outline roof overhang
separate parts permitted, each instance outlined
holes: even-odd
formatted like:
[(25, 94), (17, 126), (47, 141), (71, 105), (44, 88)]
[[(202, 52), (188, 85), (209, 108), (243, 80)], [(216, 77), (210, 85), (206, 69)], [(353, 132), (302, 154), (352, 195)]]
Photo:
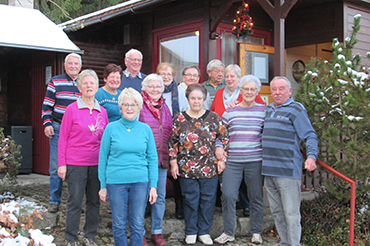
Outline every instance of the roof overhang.
[(68, 32), (77, 31), (91, 25), (98, 23), (102, 23), (106, 20), (116, 17), (131, 13), (136, 13), (136, 12), (147, 8), (159, 3), (167, 1), (176, 1), (174, 0), (129, 0), (119, 4), (96, 11), (89, 14), (84, 15), (57, 25), (68, 33)]
[(83, 53), (83, 51), (71, 41), (63, 30), (39, 11), (35, 9), (30, 9), (5, 5), (0, 5), (0, 47), (6, 47), (52, 51), (67, 53), (73, 52), (78, 53)]

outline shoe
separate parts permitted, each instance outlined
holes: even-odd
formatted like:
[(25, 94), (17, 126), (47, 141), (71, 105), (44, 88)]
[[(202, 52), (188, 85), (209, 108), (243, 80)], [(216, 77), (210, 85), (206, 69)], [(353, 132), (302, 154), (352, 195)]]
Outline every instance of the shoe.
[(262, 244), (263, 242), (262, 238), (260, 234), (253, 234), (252, 237), (251, 242), (254, 244)]
[(67, 241), (65, 244), (65, 246), (77, 246), (80, 245), (76, 242)]
[(59, 210), (59, 205), (57, 204), (51, 203), (53, 204), (49, 204), (48, 212), (51, 213), (57, 213)]
[(166, 245), (166, 241), (163, 239), (162, 234), (153, 234), (152, 236), (151, 234), (151, 239), (154, 244), (158, 246), (162, 246)]
[(245, 217), (249, 217), (250, 215), (250, 209), (248, 208), (244, 208), (243, 211), (243, 216)]
[(191, 245), (196, 243), (196, 239), (197, 235), (186, 235), (185, 242), (186, 244)]
[(214, 242), (218, 243), (219, 244), (224, 244), (228, 242), (231, 242), (235, 240), (235, 237), (234, 236), (230, 236), (223, 232), (220, 236), (215, 239)]
[(87, 246), (97, 246), (97, 245), (94, 240), (95, 239), (91, 239), (85, 238), (83, 240), (84, 245)]
[(143, 238), (143, 242), (142, 246), (148, 246), (148, 243), (146, 242), (145, 235)]
[(198, 236), (199, 241), (203, 243), (205, 245), (213, 245), (213, 242), (209, 234), (205, 234), (205, 235)]

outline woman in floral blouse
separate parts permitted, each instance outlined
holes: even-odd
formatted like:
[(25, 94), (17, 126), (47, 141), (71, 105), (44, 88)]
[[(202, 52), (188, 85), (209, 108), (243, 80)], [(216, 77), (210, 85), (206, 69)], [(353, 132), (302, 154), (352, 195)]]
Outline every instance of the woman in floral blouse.
[[(196, 244), (197, 234), (199, 241), (206, 245), (212, 245), (213, 242), (209, 234), (209, 229), (212, 225), (216, 196), (218, 181), (218, 176), (225, 168), (225, 158), (228, 145), (228, 138), (225, 127), (222, 123), (221, 119), (216, 113), (203, 109), (203, 104), (206, 98), (207, 92), (205, 88), (199, 84), (191, 84), (186, 91), (186, 95), (191, 109), (177, 114), (174, 118), (172, 134), (169, 141), (171, 173), (175, 180), (179, 177), (184, 203), (184, 210), (186, 229), (185, 228), (186, 237), (185, 242), (188, 244)], [(216, 146), (216, 138), (222, 142), (221, 146)]]

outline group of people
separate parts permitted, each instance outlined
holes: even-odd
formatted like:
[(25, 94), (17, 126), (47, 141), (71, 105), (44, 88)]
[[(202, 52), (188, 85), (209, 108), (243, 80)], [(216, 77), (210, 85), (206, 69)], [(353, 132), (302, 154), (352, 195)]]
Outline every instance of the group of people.
[[(300, 221), (300, 183), (302, 171), (302, 157), (299, 150), (300, 141), (306, 142), (308, 156), (304, 167), (312, 172), (316, 167), (317, 147), (318, 141), (304, 107), (291, 98), (292, 90), (289, 80), (284, 77), (276, 77), (270, 82), (271, 95), (274, 101), (267, 106), (258, 94), (262, 84), (255, 75), (242, 76), (240, 67), (234, 64), (226, 66), (216, 58), (207, 65), (209, 80), (200, 85), (200, 69), (196, 66), (188, 66), (182, 72), (183, 82), (179, 84), (174, 80), (175, 68), (172, 63), (163, 62), (158, 65), (156, 73), (146, 75), (140, 72), (143, 57), (140, 51), (131, 48), (125, 55), (126, 70), (115, 64), (106, 65), (103, 74), (104, 86), (99, 89), (99, 78), (93, 70), (87, 69), (80, 72), (82, 65), (81, 57), (74, 53), (68, 54), (64, 61), (65, 74), (53, 77), (48, 85), (42, 109), (45, 135), (50, 139), (50, 187), (49, 212), (56, 213), (61, 202), (62, 182), (65, 178), (68, 185), (67, 211), (65, 236), (68, 246), (78, 245), (78, 232), (84, 197), (86, 196), (84, 235), (83, 245), (96, 245), (95, 240), (99, 223), (99, 211), (100, 201), (109, 202), (112, 213), (112, 228), (115, 245), (128, 245), (126, 226), (128, 222), (130, 231), (130, 245), (147, 245), (145, 238), (144, 217), (146, 207), (150, 205), (151, 221), (151, 240), (157, 245), (167, 245), (162, 235), (162, 223), (165, 210), (166, 184), (168, 172), (172, 178), (177, 218), (185, 218), (185, 244), (195, 244), (197, 239), (205, 245), (222, 244), (234, 241), (236, 204), (243, 194), (250, 203), (251, 243), (262, 244), (263, 200), (263, 186), (266, 187), (269, 203), (281, 241), (280, 245), (299, 245), (301, 232)], [(222, 205), (224, 232), (212, 241), (209, 231), (212, 224), (218, 189), (220, 181), (222, 189)], [(239, 192), (242, 183), (246, 192)]]

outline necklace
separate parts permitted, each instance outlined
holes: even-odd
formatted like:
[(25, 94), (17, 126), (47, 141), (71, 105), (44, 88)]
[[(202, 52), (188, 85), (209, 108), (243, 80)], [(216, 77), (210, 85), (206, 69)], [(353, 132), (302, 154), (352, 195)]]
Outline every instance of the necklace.
[(135, 127), (136, 123), (130, 128), (126, 126), (128, 125), (123, 124), (127, 130), (127, 132), (131, 132), (131, 129)]

